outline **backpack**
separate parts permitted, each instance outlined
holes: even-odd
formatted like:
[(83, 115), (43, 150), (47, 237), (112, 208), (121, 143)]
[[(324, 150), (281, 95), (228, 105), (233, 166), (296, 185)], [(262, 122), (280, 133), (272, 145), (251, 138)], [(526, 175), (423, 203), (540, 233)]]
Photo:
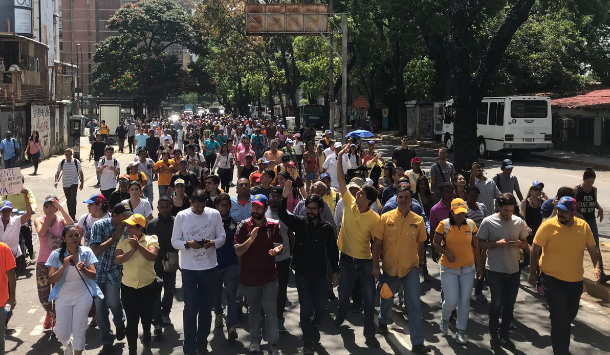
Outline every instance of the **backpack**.
[[(443, 243), (446, 244), (446, 237), (451, 227), (449, 218), (442, 220), (444, 226)], [(475, 224), (473, 220), (467, 218), (466, 221), (471, 233), (473, 232)]]
[(493, 179), (494, 182), (500, 191), (502, 192), (502, 190), (500, 184), (500, 176), (501, 174), (499, 173), (495, 175)]
[[(118, 162), (117, 160), (113, 158), (113, 162), (115, 169), (116, 167)], [(102, 158), (102, 165), (105, 165), (106, 159), (104, 158)]]
[[(75, 165), (77, 169), (77, 172), (79, 168), (80, 169), (78, 161), (78, 159), (73, 159)], [(66, 159), (63, 159), (60, 164), (60, 168), (63, 169), (63, 167), (66, 161)]]

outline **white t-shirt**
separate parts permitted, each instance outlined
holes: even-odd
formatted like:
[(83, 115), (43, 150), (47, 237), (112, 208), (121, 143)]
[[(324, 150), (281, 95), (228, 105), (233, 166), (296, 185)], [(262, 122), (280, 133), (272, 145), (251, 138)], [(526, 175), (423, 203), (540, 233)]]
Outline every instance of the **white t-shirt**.
[(84, 213), (86, 214), (82, 215), (78, 221), (77, 226), (83, 229), (84, 236), (83, 241), (85, 246), (89, 246), (90, 235), (91, 231), (93, 225), (96, 221), (105, 219), (110, 218), (110, 214), (108, 213), (99, 218), (92, 217), (89, 213)]
[(334, 153), (331, 149), (330, 147), (328, 148), (326, 148), (323, 152), (326, 157), (327, 157), (331, 154), (335, 154)]
[(337, 158), (336, 154), (332, 153), (331, 153), (326, 159), (323, 164), (323, 169), (326, 169), (326, 172), (330, 175), (331, 179), (331, 186), (339, 189), (339, 185), (337, 179), (337, 169), (338, 167), (337, 162)]
[(296, 155), (303, 155), (303, 142), (299, 141), (295, 143), (294, 142), (293, 146)]
[(162, 137), (162, 141), (166, 140), (166, 139), (168, 140), (170, 145), (173, 144), (173, 139), (171, 135), (169, 134), (167, 134)]
[[(105, 168), (102, 172), (100, 180), (101, 190), (108, 190), (116, 188), (117, 182), (117, 175), (112, 169)], [(116, 169), (120, 169), (120, 163), (117, 159), (113, 158), (109, 160), (102, 156), (99, 161), (97, 166), (98, 170), (102, 165), (114, 166)]]
[[(220, 214), (217, 210), (206, 207), (201, 215), (194, 214), (190, 208), (179, 212), (175, 218), (171, 242), (173, 247), (179, 250), (180, 262), (181, 269), (192, 270), (207, 270), (212, 269), (217, 266), (216, 249), (222, 247), (225, 242), (226, 236), (223, 223)], [(196, 249), (192, 248), (186, 249), (184, 243), (191, 240), (200, 241), (205, 239), (211, 240), (215, 242), (215, 246), (207, 249), (203, 248)]]
[(21, 226), (20, 216), (11, 216), (5, 230), (2, 222), (0, 220), (0, 241), (6, 244), (11, 250), (13, 254), (16, 258), (22, 255), (22, 253), (19, 244), (19, 237)]
[(148, 200), (146, 199), (140, 199), (140, 204), (136, 206), (131, 206), (130, 201), (131, 200), (127, 199), (120, 202), (124, 204), (129, 204), (134, 214), (140, 214), (146, 218), (148, 218), (152, 213), (152, 209), (150, 204)]

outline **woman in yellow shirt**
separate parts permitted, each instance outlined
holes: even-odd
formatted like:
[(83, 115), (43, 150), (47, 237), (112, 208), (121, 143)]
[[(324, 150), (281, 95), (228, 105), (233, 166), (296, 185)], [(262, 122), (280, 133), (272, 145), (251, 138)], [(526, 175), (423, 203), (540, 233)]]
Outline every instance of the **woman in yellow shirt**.
[(127, 321), (126, 336), (130, 355), (137, 355), (138, 324), (141, 320), (143, 329), (143, 336), (142, 341), (144, 348), (149, 349), (152, 341), (151, 330), (153, 308), (157, 293), (159, 289), (156, 284), (156, 276), (154, 265), (159, 247), (157, 236), (150, 236), (145, 234), (146, 219), (141, 214), (134, 214), (123, 222), (126, 226), (126, 231), (129, 238), (119, 240), (115, 255), (115, 263), (123, 266), (123, 273), (121, 289), (121, 298)]
[(450, 315), (457, 307), (457, 321), (456, 326), (457, 330), (456, 341), (461, 344), (465, 344), (468, 340), (465, 334), (469, 317), (470, 298), (473, 287), (476, 270), (476, 266), (479, 262), (478, 257), (478, 247), (476, 235), (477, 231), (476, 224), (471, 220), (466, 218), (467, 206), (464, 200), (457, 198), (451, 202), (451, 212), (449, 218), (441, 221), (436, 229), (433, 244), (434, 248), (443, 255), (440, 260), (441, 268), (441, 284), (444, 296), (442, 305), (441, 328), (443, 335), (447, 336)]

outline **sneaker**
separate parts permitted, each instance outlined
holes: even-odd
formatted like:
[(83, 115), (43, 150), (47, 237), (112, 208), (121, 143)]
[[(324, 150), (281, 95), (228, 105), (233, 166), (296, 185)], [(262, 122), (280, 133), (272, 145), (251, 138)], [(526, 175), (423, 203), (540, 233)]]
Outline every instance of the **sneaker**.
[(441, 331), (444, 336), (447, 336), (448, 334), (449, 322), (445, 320), (441, 320)]
[(458, 330), (456, 337), (456, 342), (460, 344), (465, 344), (468, 342), (468, 338), (465, 333), (464, 331)]
[(220, 314), (216, 314), (215, 321), (215, 328), (222, 328), (223, 326), (223, 315), (222, 313)]
[(505, 348), (506, 349), (515, 349), (516, 347), (514, 343), (510, 340), (508, 336), (506, 337), (502, 337), (500, 340), (501, 347)]
[(64, 355), (72, 355), (74, 354), (72, 341), (70, 339), (70, 342), (65, 346), (64, 347)]
[(29, 252), (30, 256), (30, 259), (31, 261), (35, 261), (36, 257), (36, 254), (33, 250), (30, 254)]
[(154, 330), (153, 334), (156, 336), (162, 336), (163, 334), (163, 329), (162, 325), (158, 324), (155, 324), (154, 326)]
[(236, 327), (234, 326), (230, 326), (228, 332), (228, 340), (234, 341), (235, 340), (238, 338), (238, 333), (237, 335)]
[(171, 325), (172, 323), (170, 318), (169, 315), (164, 315), (162, 316), (162, 320), (164, 324), (165, 325)]
[(481, 293), (475, 296), (475, 300), (480, 303), (488, 303), (488, 300), (485, 295)]
[(53, 320), (53, 316), (51, 313), (47, 313), (45, 319), (43, 323), (43, 329), (47, 330), (52, 328)]
[(536, 289), (538, 293), (540, 296), (544, 296), (545, 294), (543, 287), (539, 285)]
[(366, 339), (365, 344), (370, 348), (379, 348), (380, 346), (380, 344), (378, 340), (373, 336)]
[(386, 324), (380, 322), (378, 328), (379, 335), (380, 334), (386, 336), (389, 332)]
[(253, 340), (251, 340), (249, 348), (249, 352), (252, 353), (257, 353), (261, 351), (259, 343)]
[(126, 334), (125, 331), (125, 327), (120, 327), (116, 329), (116, 333), (115, 338), (120, 341), (124, 339)]
[(277, 344), (270, 344), (268, 347), (268, 354), (271, 355), (280, 355)]
[(305, 341), (303, 350), (303, 354), (306, 355), (314, 355), (315, 351), (314, 350), (314, 345), (313, 341)]
[(422, 343), (423, 344), (419, 344), (413, 345), (412, 350), (413, 353), (418, 354), (425, 354), (431, 352), (431, 350), (430, 346), (425, 345)]
[(286, 326), (285, 328), (284, 321), (282, 320), (278, 320), (278, 332), (281, 333), (286, 333), (287, 331)]

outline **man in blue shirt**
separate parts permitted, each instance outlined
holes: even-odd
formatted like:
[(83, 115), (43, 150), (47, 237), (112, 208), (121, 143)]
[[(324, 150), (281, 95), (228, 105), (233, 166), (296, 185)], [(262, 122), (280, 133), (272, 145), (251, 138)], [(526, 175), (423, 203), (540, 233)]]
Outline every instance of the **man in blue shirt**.
[(91, 231), (90, 247), (98, 259), (96, 266), (96, 282), (104, 295), (104, 299), (94, 298), (96, 309), (96, 320), (100, 329), (101, 341), (103, 346), (101, 354), (109, 354), (113, 352), (113, 344), (115, 337), (111, 332), (109, 319), (108, 308), (112, 311), (113, 319), (116, 329), (116, 339), (120, 341), (125, 338), (125, 324), (122, 306), (119, 297), (120, 293), (122, 273), (122, 267), (115, 263), (115, 253), (118, 242), (121, 238), (126, 237), (124, 220), (133, 214), (130, 205), (119, 203), (113, 207), (112, 218), (96, 221), (93, 225)]
[(240, 222), (251, 217), (251, 203), (250, 184), (248, 178), (239, 178), (237, 184), (236, 188), (237, 196), (231, 199), (231, 205), (230, 214), (236, 221)]
[(207, 139), (204, 143), (203, 149), (205, 153), (205, 158), (207, 165), (209, 169), (212, 169), (215, 163), (216, 159), (216, 153), (220, 146), (220, 145), (215, 139), (214, 135), (211, 135), (209, 139)]
[(18, 141), (12, 137), (11, 131), (6, 131), (6, 138), (0, 142), (0, 153), (2, 154), (4, 162), (4, 168), (14, 168), (15, 166), (16, 158), (19, 154), (19, 149), (20, 149)]

